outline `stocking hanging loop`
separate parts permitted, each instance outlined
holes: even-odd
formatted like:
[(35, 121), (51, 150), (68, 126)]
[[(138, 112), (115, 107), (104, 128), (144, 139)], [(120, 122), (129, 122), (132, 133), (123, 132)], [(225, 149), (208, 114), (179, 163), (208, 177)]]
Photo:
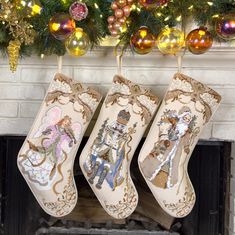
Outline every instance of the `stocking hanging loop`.
[(181, 73), (182, 67), (182, 57), (183, 59), (182, 55), (179, 55), (177, 58), (178, 68), (178, 72)]
[(122, 75), (122, 60), (124, 51), (123, 49), (119, 50), (119, 48), (118, 50), (119, 44), (115, 47), (114, 52), (116, 58), (117, 64), (117, 73), (118, 75)]
[(62, 71), (63, 60), (63, 56), (57, 56), (57, 67), (58, 73), (61, 73)]

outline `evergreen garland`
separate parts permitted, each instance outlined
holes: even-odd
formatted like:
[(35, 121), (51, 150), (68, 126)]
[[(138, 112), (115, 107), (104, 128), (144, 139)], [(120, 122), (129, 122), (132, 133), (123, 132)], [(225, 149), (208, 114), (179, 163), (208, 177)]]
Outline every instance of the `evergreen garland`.
[[(210, 31), (216, 36), (214, 30), (215, 20), (220, 16), (231, 12), (235, 14), (235, 0), (170, 0), (167, 4), (150, 11), (145, 9), (136, 1), (130, 16), (127, 21), (127, 30), (121, 34), (119, 44), (126, 48), (129, 46), (130, 38), (133, 33), (141, 26), (147, 26), (154, 35), (158, 35), (161, 30), (167, 25), (171, 27), (181, 24), (184, 26), (188, 20), (195, 20), (199, 26), (207, 26)], [(25, 19), (33, 26), (33, 28), (37, 33), (33, 45), (27, 45), (22, 44), (20, 53), (23, 55), (31, 55), (32, 53), (50, 55), (54, 54), (59, 55), (64, 55), (66, 51), (63, 42), (56, 40), (50, 33), (48, 27), (48, 23), (51, 17), (57, 13), (68, 13), (70, 5), (76, 0), (59, 0), (55, 1), (49, 0), (40, 0), (43, 10), (41, 14), (30, 18)], [(105, 36), (110, 35), (107, 20), (108, 16), (113, 15), (113, 13), (110, 6), (113, 0), (83, 0), (82, 2), (86, 3), (89, 11), (88, 17), (86, 19), (76, 23), (76, 27), (81, 27), (89, 36), (91, 43), (91, 50), (94, 45), (99, 45), (100, 42)], [(6, 54), (6, 49), (10, 41), (14, 39), (10, 33), (5, 22), (0, 22), (0, 49), (3, 54)], [(2, 1), (6, 0), (0, 0), (0, 6)]]

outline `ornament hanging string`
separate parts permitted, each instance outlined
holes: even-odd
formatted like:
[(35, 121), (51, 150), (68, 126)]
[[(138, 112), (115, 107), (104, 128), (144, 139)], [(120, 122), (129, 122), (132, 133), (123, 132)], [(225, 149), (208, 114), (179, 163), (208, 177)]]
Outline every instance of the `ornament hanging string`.
[(63, 57), (62, 56), (58, 56), (57, 58), (58, 66), (57, 68), (58, 72), (59, 73), (63, 72), (62, 71)]

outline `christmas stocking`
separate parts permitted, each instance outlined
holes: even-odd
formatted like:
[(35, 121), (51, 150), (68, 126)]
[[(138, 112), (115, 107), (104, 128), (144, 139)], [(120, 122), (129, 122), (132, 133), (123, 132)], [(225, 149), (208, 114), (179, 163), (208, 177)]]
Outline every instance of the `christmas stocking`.
[(174, 77), (172, 82), (168, 89), (163, 102), (159, 110), (140, 153), (138, 160), (140, 169), (150, 189), (162, 208), (169, 214), (174, 217), (183, 217), (189, 214), (193, 207), (195, 202), (195, 193), (187, 172), (188, 161), (195, 146), (202, 130), (206, 123), (208, 123), (211, 117), (217, 108), (221, 100), (220, 95), (205, 85), (193, 79), (182, 74), (178, 73)]
[(131, 178), (129, 170), (132, 156), (142, 137), (146, 128), (155, 112), (158, 105), (158, 98), (149, 91), (119, 76), (115, 76), (112, 87), (107, 95), (99, 115), (98, 119), (90, 137), (80, 157), (80, 165), (83, 172), (91, 187), (99, 200), (101, 204), (108, 214), (118, 219), (123, 219), (130, 215), (136, 208), (138, 200), (138, 195)]
[(81, 84), (61, 74), (57, 74), (52, 82), (34, 123), (19, 153), (17, 161), (19, 169), (31, 190), (42, 208), (49, 214), (56, 217), (60, 217), (70, 213), (76, 204), (77, 198), (77, 192), (73, 175), (73, 167), (75, 156), (84, 133), (92, 117), (95, 110), (101, 99), (101, 95), (96, 91), (90, 88), (85, 87)]

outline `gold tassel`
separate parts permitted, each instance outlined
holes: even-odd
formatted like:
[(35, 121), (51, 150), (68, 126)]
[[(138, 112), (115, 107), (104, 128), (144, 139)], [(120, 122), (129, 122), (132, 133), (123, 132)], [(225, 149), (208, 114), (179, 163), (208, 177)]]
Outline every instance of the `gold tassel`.
[(11, 40), (9, 43), (8, 47), (7, 47), (9, 59), (10, 70), (13, 72), (15, 72), (18, 64), (19, 57), (19, 53), (21, 45), (21, 42), (18, 40)]

